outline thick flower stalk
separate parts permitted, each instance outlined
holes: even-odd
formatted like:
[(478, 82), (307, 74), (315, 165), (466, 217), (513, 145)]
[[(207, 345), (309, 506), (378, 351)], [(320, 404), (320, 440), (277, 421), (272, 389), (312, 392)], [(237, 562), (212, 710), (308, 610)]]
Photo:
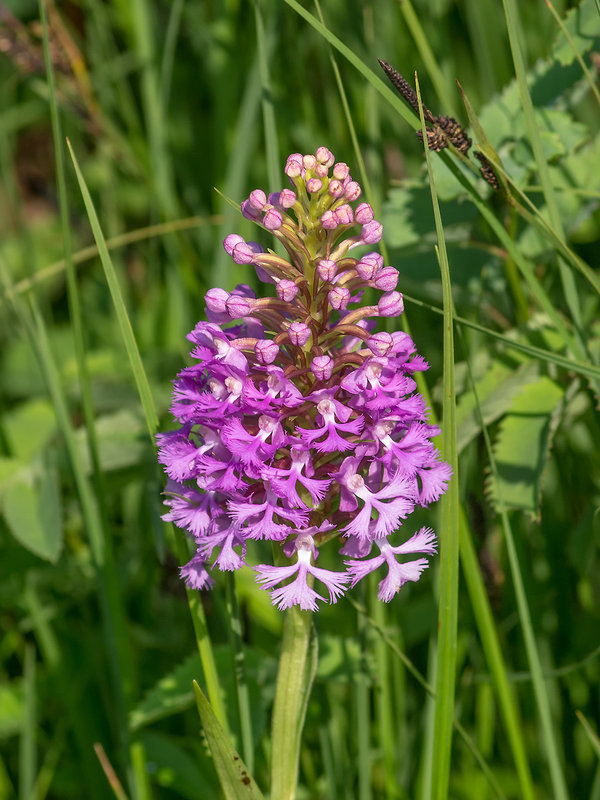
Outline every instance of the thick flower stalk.
[[(168, 474), (166, 519), (187, 530), (197, 546), (194, 557), (180, 572), (191, 588), (206, 589), (213, 585), (210, 569), (237, 570), (246, 564), (248, 543), (264, 539), (280, 544), (285, 564), (254, 566), (258, 581), (281, 610), (297, 605), (304, 610), (316, 610), (324, 587), (331, 603), (372, 571), (383, 570), (378, 597), (387, 603), (407, 581), (417, 581), (436, 548), (434, 533), (427, 527), (406, 537), (403, 525), (415, 507), (435, 502), (446, 489), (451, 471), (430, 441), (440, 432), (427, 421), (427, 408), (412, 376), (428, 367), (407, 333), (375, 331), (377, 317), (398, 317), (403, 311), (403, 297), (396, 289), (399, 274), (374, 251), (352, 258), (354, 248), (376, 245), (383, 233), (370, 205), (360, 201), (361, 187), (325, 146), (312, 155), (291, 154), (284, 169), (292, 187), (268, 196), (256, 189), (241, 206), (244, 215), (272, 233), (287, 251), (287, 259), (231, 233), (223, 245), (236, 264), (254, 266), (260, 279), (274, 287), (273, 295), (257, 298), (248, 286), (240, 285), (231, 293), (215, 288), (206, 293), (206, 316), (189, 335), (194, 363), (175, 379), (171, 411), (182, 427), (159, 436), (160, 460)], [(340, 570), (335, 572), (316, 565), (320, 549), (330, 542), (339, 546)], [(365, 292), (378, 298), (375, 305), (362, 304)]]

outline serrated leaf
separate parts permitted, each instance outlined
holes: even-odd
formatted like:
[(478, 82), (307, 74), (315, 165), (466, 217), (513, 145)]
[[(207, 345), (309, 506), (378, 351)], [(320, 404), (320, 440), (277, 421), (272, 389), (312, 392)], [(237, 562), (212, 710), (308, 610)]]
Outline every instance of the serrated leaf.
[(537, 514), (540, 502), (543, 476), (555, 428), (555, 414), (564, 395), (564, 389), (544, 375), (530, 384), (514, 399), (508, 412), (501, 423), (494, 447), (497, 475), (492, 477), (490, 483), (491, 493), (498, 508), (500, 503), (507, 508), (525, 510), (533, 515)]
[(0, 508), (10, 531), (16, 540), (32, 553), (55, 564), (62, 549), (62, 510), (59, 490), (58, 473), (48, 453), (40, 455), (26, 464), (11, 459), (16, 469), (12, 476), (5, 476), (0, 488)]
[(227, 735), (213, 711), (207, 699), (195, 681), (193, 685), (198, 711), (226, 800), (264, 800), (263, 796), (238, 753), (232, 745)]
[(592, 48), (596, 49), (600, 42), (600, 27), (598, 11), (595, 0), (583, 0), (580, 4), (568, 12), (564, 19), (564, 25), (570, 36), (571, 43), (567, 38), (564, 32), (560, 30), (552, 49), (552, 56), (559, 62), (564, 65), (572, 63), (576, 57), (573, 46), (577, 52), (581, 56)]

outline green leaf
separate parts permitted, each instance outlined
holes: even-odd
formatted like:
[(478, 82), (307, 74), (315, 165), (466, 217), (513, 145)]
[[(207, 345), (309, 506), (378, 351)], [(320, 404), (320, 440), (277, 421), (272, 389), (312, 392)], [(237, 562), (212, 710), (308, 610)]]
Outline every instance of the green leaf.
[(56, 418), (51, 403), (44, 399), (33, 399), (13, 409), (3, 416), (3, 423), (4, 431), (10, 447), (11, 454), (26, 461), (46, 446), (56, 431)]
[(130, 713), (129, 720), (130, 730), (135, 731), (157, 720), (180, 712), (193, 704), (194, 696), (192, 686), (192, 681), (202, 675), (202, 665), (198, 654), (193, 654), (180, 664), (171, 672), (163, 677), (147, 694), (139, 705)]
[(194, 680), (193, 687), (199, 714), (226, 800), (264, 800), (263, 796), (238, 753), (232, 745), (227, 735), (213, 711), (207, 699), (196, 682)]
[[(600, 27), (598, 23), (598, 11), (594, 0), (583, 0), (578, 6), (570, 10), (565, 17), (564, 23), (577, 52), (581, 56), (592, 48), (597, 49), (600, 42)], [(572, 44), (568, 40), (565, 34), (561, 31), (558, 35), (552, 49), (552, 56), (563, 65), (567, 65), (573, 62), (576, 57)]]
[[(122, 469), (140, 464), (147, 455), (148, 451), (147, 434), (142, 415), (133, 410), (123, 409), (115, 413), (99, 417), (96, 423), (96, 432), (99, 449), (100, 464), (103, 471)], [(75, 434), (81, 460), (87, 475), (91, 473), (92, 469), (87, 442), (86, 432), (81, 428)]]
[(24, 463), (14, 459), (0, 459), (0, 474), (3, 478), (0, 488), (0, 506), (9, 529), (17, 541), (32, 553), (55, 564), (62, 549), (62, 513), (57, 470), (48, 454), (42, 454), (31, 462)]
[(543, 475), (555, 427), (555, 414), (564, 395), (564, 389), (544, 375), (534, 383), (529, 384), (515, 399), (501, 424), (494, 448), (497, 470), (497, 479), (489, 482), (496, 506), (524, 510), (536, 516), (540, 503)]
[(462, 394), (457, 405), (458, 451), (460, 452), (481, 432), (480, 413), (483, 418), (484, 424), (488, 425), (501, 417), (510, 407), (513, 400), (522, 390), (523, 386), (536, 379), (538, 372), (537, 366), (533, 363), (527, 363), (516, 369), (512, 365), (497, 360), (492, 362), (486, 372), (476, 384), (480, 408), (478, 412), (473, 394), (469, 393)]
[(319, 639), (319, 658), (315, 680), (329, 683), (337, 681), (351, 684), (360, 670), (363, 657), (359, 641), (355, 638), (321, 635)]

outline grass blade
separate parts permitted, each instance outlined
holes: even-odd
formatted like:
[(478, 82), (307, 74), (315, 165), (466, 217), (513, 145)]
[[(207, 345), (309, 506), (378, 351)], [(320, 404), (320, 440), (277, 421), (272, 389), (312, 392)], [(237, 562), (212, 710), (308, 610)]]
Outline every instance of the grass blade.
[(500, 711), (503, 717), (519, 780), (521, 795), (524, 800), (535, 800), (536, 796), (527, 757), (527, 750), (523, 737), (523, 729), (513, 691), (510, 685), (500, 643), (497, 635), (489, 600), (481, 574), (467, 520), (461, 508), (460, 521), (460, 556), (466, 584), (475, 617), (483, 651), (495, 685)]
[[(533, 104), (528, 85), (524, 53), (524, 39), (517, 7), (514, 0), (503, 0), (507, 27), (524, 117), (540, 180), (551, 224), (560, 238), (564, 240), (564, 232), (561, 218), (556, 201), (549, 168), (544, 155), (541, 134), (535, 116)], [(582, 322), (581, 309), (573, 274), (559, 258), (559, 270), (566, 300), (581, 341)]]
[(193, 687), (199, 714), (212, 754), (226, 800), (263, 800), (263, 796), (251, 775), (230, 742), (229, 737), (220, 724), (205, 696), (194, 680)]
[(443, 333), (443, 397), (442, 420), (442, 455), (452, 468), (453, 474), (448, 490), (441, 500), (441, 520), (439, 589), (438, 612), (438, 641), (432, 787), (432, 797), (441, 800), (447, 799), (450, 774), (456, 669), (458, 599), (459, 523), (457, 434), (456, 429), (456, 406), (454, 380), (453, 304), (449, 266), (442, 223), (429, 153), (418, 79), (415, 74), (416, 91), (418, 98), (426, 161), (427, 165), (438, 244), (437, 253), (441, 272), (444, 318)]
[(541, 662), (537, 647), (530, 613), (507, 509), (503, 501), (495, 458), (488, 432), (483, 420), (480, 420), (490, 466), (490, 471), (496, 486), (496, 496), (501, 518), (510, 569), (514, 586), (517, 608), (524, 639), (525, 645), (541, 727), (540, 736), (544, 744), (554, 795), (559, 800), (568, 800), (568, 794), (560, 760), (560, 752), (557, 744), (553, 725), (548, 692), (542, 670)]
[(280, 183), (280, 158), (275, 113), (272, 98), (271, 84), (269, 72), (269, 53), (263, 20), (261, 0), (254, 0), (258, 63), (261, 86), (261, 92), (267, 166), (268, 184), (270, 191), (276, 191)]
[(67, 143), (92, 230), (113, 302), (119, 325), (141, 401), (147, 425), (152, 441), (158, 426), (158, 420), (150, 387), (142, 362), (130, 319), (127, 312), (118, 281), (117, 277), (95, 209), (91, 196), (74, 152), (68, 139)]

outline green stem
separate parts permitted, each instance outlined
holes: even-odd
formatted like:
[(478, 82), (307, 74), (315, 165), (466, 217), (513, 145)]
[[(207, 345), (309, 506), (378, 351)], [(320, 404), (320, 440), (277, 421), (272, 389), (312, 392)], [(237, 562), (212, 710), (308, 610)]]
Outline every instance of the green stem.
[(272, 723), (272, 740), (271, 797), (280, 800), (294, 800), (296, 794), (301, 736), (308, 701), (317, 663), (317, 639), (312, 626), (312, 613), (293, 607), (286, 611), (284, 622), (281, 654), (279, 664)]

